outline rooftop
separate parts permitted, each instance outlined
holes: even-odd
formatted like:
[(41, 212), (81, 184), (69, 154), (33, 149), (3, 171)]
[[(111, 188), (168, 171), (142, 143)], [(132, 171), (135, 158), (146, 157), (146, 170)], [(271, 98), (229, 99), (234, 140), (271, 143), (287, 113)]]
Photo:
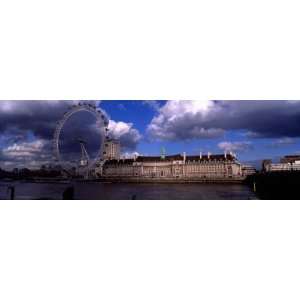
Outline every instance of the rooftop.
[(287, 155), (280, 159), (280, 162), (283, 163), (296, 162), (294, 161), (300, 160), (300, 155)]
[[(180, 154), (176, 154), (174, 155), (170, 155), (166, 156), (163, 158), (160, 156), (139, 156), (135, 159), (132, 158), (128, 159), (123, 159), (117, 160), (115, 159), (106, 161), (105, 165), (106, 164), (130, 164), (134, 162), (134, 161), (139, 162), (147, 162), (168, 161), (182, 161), (184, 160), (184, 156)], [(202, 155), (200, 159), (200, 155), (196, 156), (192, 156), (188, 155), (186, 156), (186, 160), (187, 162), (194, 161), (215, 161), (213, 160), (220, 161), (233, 161), (236, 159), (233, 155), (229, 154), (226, 155), (226, 159), (224, 154), (219, 154), (215, 155)]]

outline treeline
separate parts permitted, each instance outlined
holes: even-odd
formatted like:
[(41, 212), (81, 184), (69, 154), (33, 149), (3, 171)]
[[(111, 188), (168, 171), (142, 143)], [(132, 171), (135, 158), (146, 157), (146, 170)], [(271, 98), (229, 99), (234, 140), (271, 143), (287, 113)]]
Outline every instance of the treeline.
[(15, 179), (24, 179), (37, 177), (46, 178), (52, 178), (61, 177), (61, 171), (57, 170), (47, 170), (43, 169), (37, 170), (32, 170), (25, 168), (24, 169), (9, 171), (5, 171), (7, 170), (0, 169), (0, 179), (6, 178)]

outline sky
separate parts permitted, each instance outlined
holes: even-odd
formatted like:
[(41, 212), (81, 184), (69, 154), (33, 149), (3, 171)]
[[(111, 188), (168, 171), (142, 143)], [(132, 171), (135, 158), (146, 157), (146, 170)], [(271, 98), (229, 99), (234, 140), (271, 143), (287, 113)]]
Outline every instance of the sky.
[[(119, 139), (121, 143), (122, 155), (126, 157), (131, 157), (135, 154), (142, 155), (160, 155), (163, 147), (168, 155), (185, 152), (191, 155), (213, 153), (235, 152), (240, 162), (251, 163), (258, 168), (262, 159), (272, 159), (276, 162), (282, 156), (290, 154), (300, 154), (300, 101), (174, 101), (145, 101), (117, 100), (115, 101), (88, 101), (94, 104), (106, 114), (109, 120), (109, 133), (111, 137)], [(51, 145), (56, 124), (71, 107), (81, 101), (0, 101), (0, 168), (8, 170), (17, 167), (38, 168), (43, 164), (53, 163), (52, 149)], [(100, 145), (100, 134), (93, 116), (88, 113), (82, 112), (72, 116), (65, 125), (61, 137), (60, 146), (65, 160), (71, 160), (76, 161), (80, 155), (80, 148), (77, 138), (84, 138), (87, 142), (87, 150), (92, 157)]]

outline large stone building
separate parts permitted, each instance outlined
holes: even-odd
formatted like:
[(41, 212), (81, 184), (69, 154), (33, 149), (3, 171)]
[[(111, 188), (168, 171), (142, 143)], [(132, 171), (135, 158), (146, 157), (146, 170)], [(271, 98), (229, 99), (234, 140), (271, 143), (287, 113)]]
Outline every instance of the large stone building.
[(120, 143), (118, 140), (112, 139), (110, 139), (104, 142), (103, 156), (104, 160), (116, 160), (120, 159)]
[(237, 160), (234, 154), (211, 155), (211, 154), (195, 156), (187, 156), (184, 152), (183, 155), (179, 154), (166, 156), (140, 156), (129, 159), (114, 159), (108, 160), (104, 163), (102, 171), (102, 176), (112, 178), (123, 178), (166, 179), (175, 179), (179, 178), (186, 179), (228, 179), (241, 178), (247, 175), (243, 173), (243, 167)]

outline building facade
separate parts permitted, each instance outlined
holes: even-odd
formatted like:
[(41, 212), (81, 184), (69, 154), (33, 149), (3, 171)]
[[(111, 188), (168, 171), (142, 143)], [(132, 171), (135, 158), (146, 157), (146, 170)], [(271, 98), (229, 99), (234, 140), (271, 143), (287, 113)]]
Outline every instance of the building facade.
[(265, 172), (269, 172), (288, 171), (300, 171), (300, 156), (298, 155), (294, 155), (292, 156), (284, 156), (284, 157), (280, 159), (280, 163), (272, 163), (272, 161), (270, 160), (264, 160), (263, 163), (263, 171)]
[(178, 178), (193, 179), (240, 178), (246, 176), (243, 172), (243, 167), (237, 160), (233, 154), (215, 155), (210, 155), (188, 156), (184, 153), (183, 155), (180, 154), (168, 156), (140, 156), (130, 159), (116, 159), (108, 160), (103, 164), (102, 175), (104, 177), (114, 177), (127, 178), (131, 177), (142, 178), (159, 178), (174, 179)]
[(120, 143), (118, 140), (112, 139), (108, 139), (110, 140), (106, 140), (104, 144), (103, 155), (104, 160), (119, 160), (120, 158), (120, 151), (121, 153), (120, 147)]
[(256, 173), (256, 171), (255, 167), (254, 167), (250, 165), (242, 165), (242, 173), (245, 177), (246, 176), (252, 175)]
[(285, 156), (280, 159), (280, 163), (295, 163), (299, 164), (300, 162), (300, 155), (289, 155)]

